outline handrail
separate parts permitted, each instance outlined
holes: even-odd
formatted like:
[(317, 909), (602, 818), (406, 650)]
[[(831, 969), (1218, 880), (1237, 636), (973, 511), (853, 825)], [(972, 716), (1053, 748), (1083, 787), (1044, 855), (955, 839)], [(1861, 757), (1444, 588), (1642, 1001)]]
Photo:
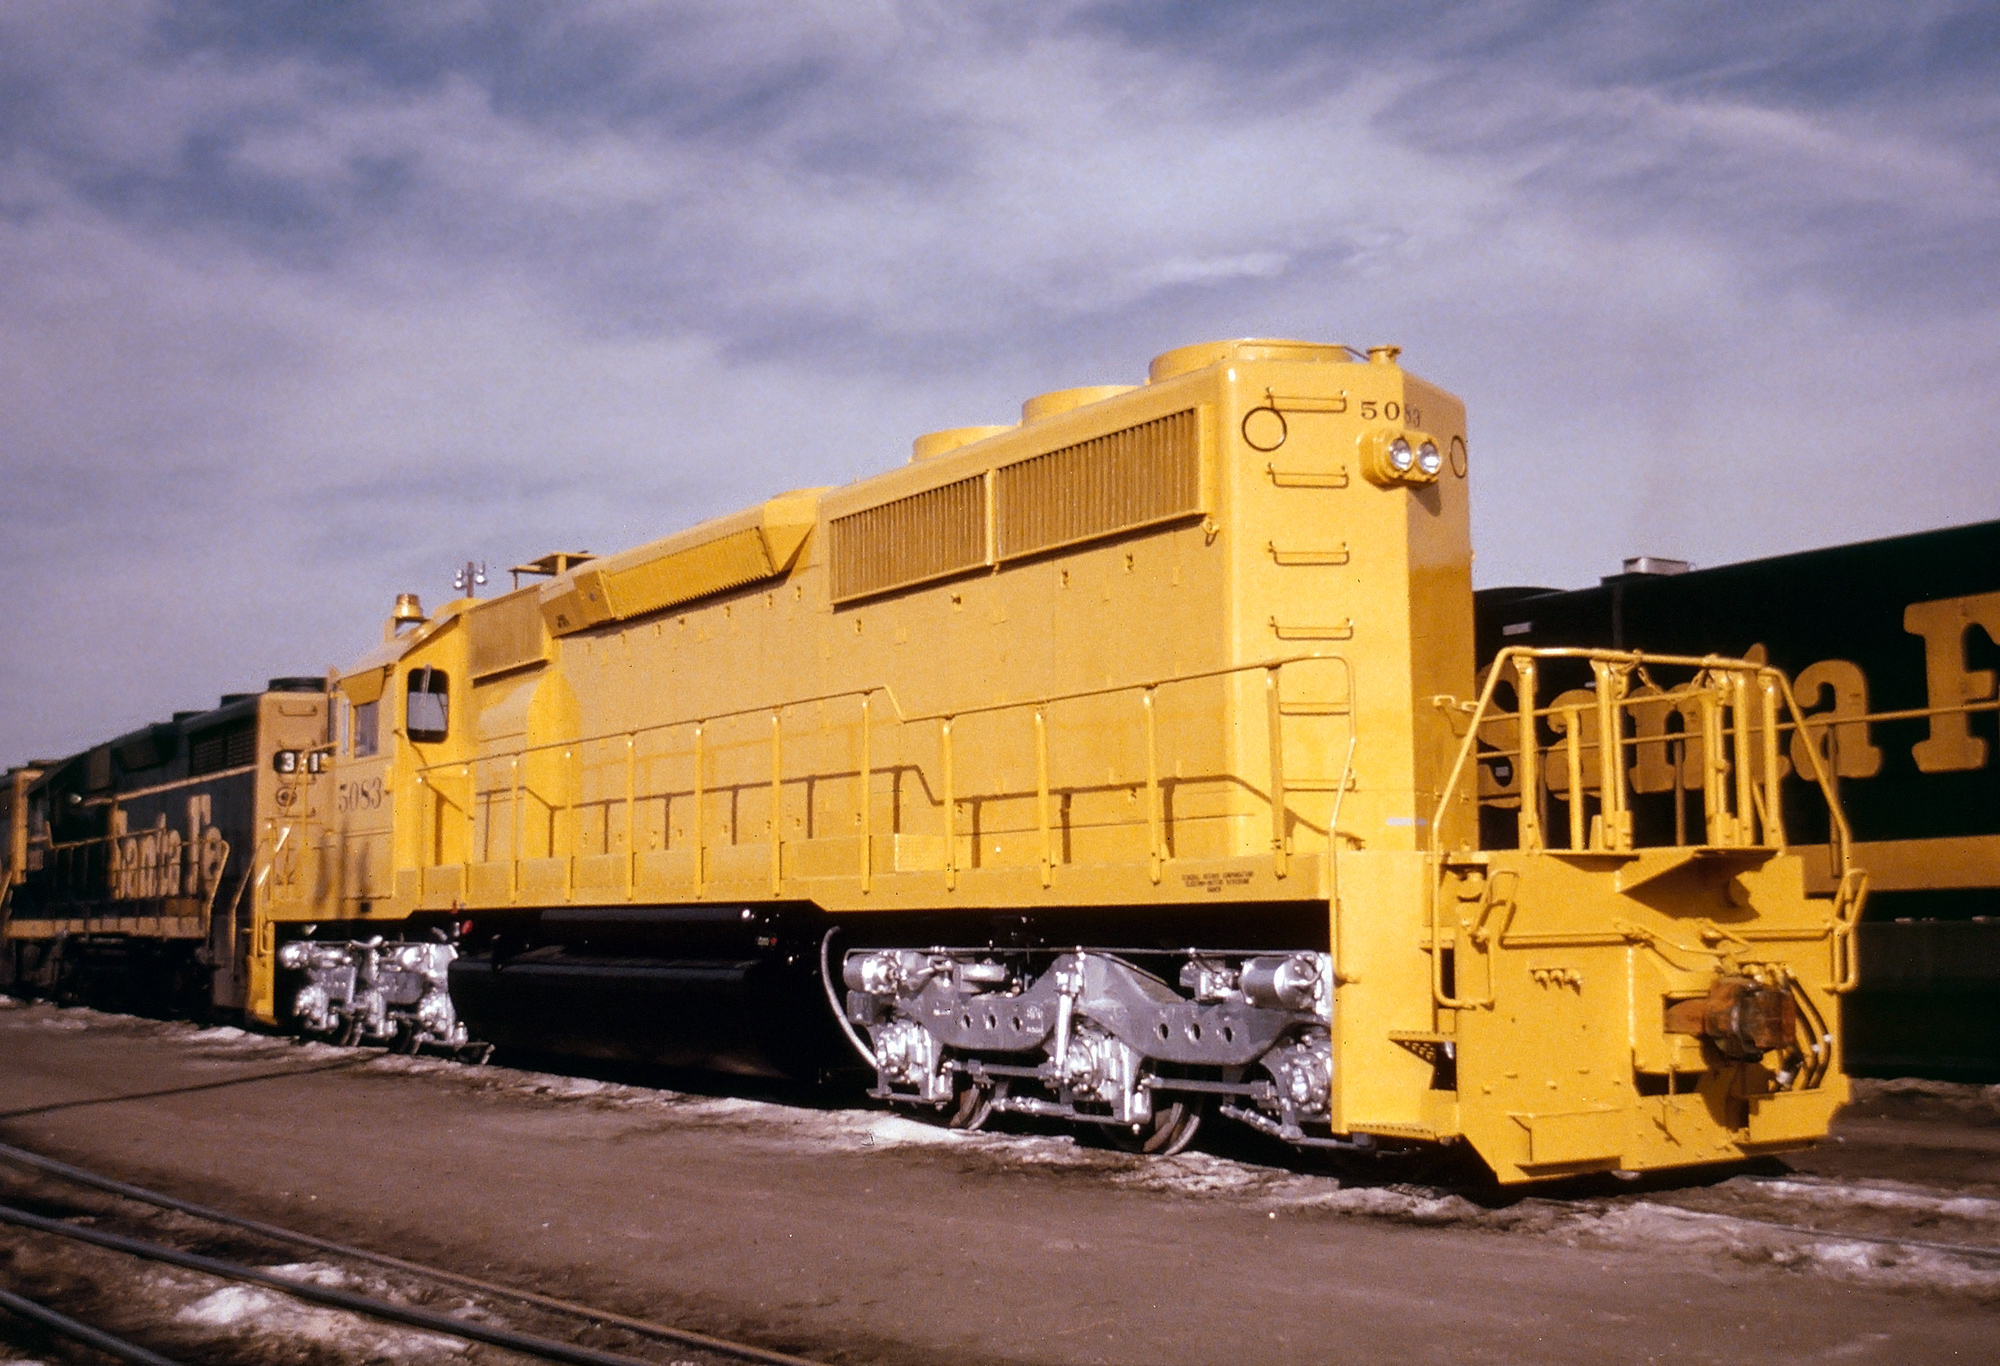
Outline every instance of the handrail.
[(1832, 989), (1837, 995), (1853, 991), (1859, 984), (1859, 964), (1853, 943), (1855, 928), (1867, 896), (1868, 875), (1864, 869), (1850, 867), (1842, 876), (1835, 893), (1835, 914), (1834, 941), (1835, 963)]
[(255, 883), (256, 889), (261, 891), (275, 865), (277, 858), (288, 841), (295, 827), (290, 823), (286, 823), (282, 832), (273, 846), (269, 856), (256, 876)]
[(105, 796), (88, 798), (81, 805), (86, 808), (119, 804), (130, 800), (157, 795), (195, 785), (244, 775), (258, 769), (258, 763), (246, 764), (182, 778), (147, 787), (114, 792)]
[[(781, 711), (851, 698), (864, 700), (879, 695), (890, 702), (896, 722), (907, 725), (961, 719), (971, 716), (1067, 702), (1274, 669), (1314, 661), (1348, 663), (1344, 655), (1313, 652), (1178, 674), (1173, 674), (1080, 690), (924, 713), (906, 713), (891, 684), (879, 684), (717, 712), (694, 714), (641, 726), (555, 740), (494, 754), (476, 756), (471, 762), (520, 756), (555, 748), (584, 745)], [(467, 759), (455, 758), (416, 766), (417, 774), (464, 764)]]
[(1358, 731), (1350, 725), (1348, 742), (1342, 772), (1337, 784), (1328, 823), (1329, 851), (1329, 955), (1331, 962), (1331, 977), (1336, 985), (1357, 979), (1345, 975), (1342, 947), (1342, 925), (1344, 906), (1342, 899), (1339, 867), (1342, 837), (1338, 828), (1341, 809), (1353, 773), (1355, 753), (1358, 743)]
[[(1826, 711), (1803, 713), (1797, 721), (1780, 718), (1775, 724), (1779, 736), (1796, 733), (1817, 736), (1831, 728), (1928, 719), (1935, 716), (1973, 714), (2000, 710), (2000, 698), (1942, 706), (1853, 713)], [(1676, 732), (1646, 737), (1636, 737), (1627, 743), (1633, 746), (1668, 743), (1682, 738)], [(1490, 746), (1480, 752), (1481, 759), (1518, 758), (1521, 751), (1500, 746)], [(1671, 699), (1672, 693), (1638, 695), (1627, 699), (1632, 704), (1656, 703)], [(1533, 715), (1546, 719), (1561, 708), (1538, 708)], [(1516, 712), (1508, 711), (1501, 714), (1512, 717)]]
[[(237, 912), (241, 908), (245, 891), (250, 888), (253, 880), (247, 868), (239, 876), (237, 885), (228, 914), (230, 924), (233, 930)], [(249, 862), (251, 866), (255, 865), (257, 852), (263, 843), (263, 839), (253, 840)], [(256, 940), (253, 934), (252, 943), (253, 952), (256, 946)], [(258, 879), (258, 885), (261, 891), (261, 879)], [(253, 902), (253, 920), (255, 907)], [(273, 859), (276, 852), (274, 848)]]
[[(151, 872), (157, 877), (173, 869), (179, 886), (185, 887), (188, 871), (201, 872), (204, 849), (220, 849), (215, 877), (198, 877), (198, 883), (210, 883), (208, 894), (211, 901), (227, 860), (228, 840), (212, 827), (207, 828), (217, 836), (212, 844), (203, 837), (187, 838), (173, 827), (150, 826), (59, 842), (48, 836), (31, 837), (29, 844), (51, 855), (71, 855), (67, 880), (74, 882), (74, 854), (102, 846), (108, 856), (105, 865), (105, 901), (161, 900), (188, 895), (184, 892), (124, 895), (116, 892), (111, 885), (114, 874), (129, 872)], [(129, 841), (144, 847), (150, 840), (154, 845), (154, 857), (125, 865), (120, 847)], [(164, 854), (159, 836), (171, 833), (175, 852), (171, 858)], [(61, 880), (60, 865), (52, 860), (46, 869), (51, 880)], [(70, 902), (80, 904), (73, 895)]]
[[(1649, 665), (1696, 670), (1686, 690), (1698, 694), (1702, 710), (1703, 802), (1707, 843), (1756, 846), (1760, 814), (1765, 847), (1782, 850), (1785, 838), (1776, 759), (1777, 702), (1782, 698), (1796, 729), (1808, 725), (1784, 673), (1762, 663), (1714, 655), (1686, 656), (1572, 647), (1506, 647), (1491, 662), (1427, 832), (1432, 994), (1438, 1008), (1465, 1009), (1491, 1005), (1491, 998), (1474, 999), (1444, 985), (1442, 902), (1445, 861), (1443, 822), (1478, 751), (1496, 690), (1509, 665), (1514, 666), (1517, 696), (1516, 718), (1521, 780), (1521, 848), (1532, 851), (1541, 848), (1538, 812), (1540, 742), (1535, 720), (1562, 716), (1569, 783), (1568, 798), (1572, 851), (1629, 852), (1631, 845), (1627, 791), (1626, 741), (1618, 709), (1653, 704), (1672, 693), (1628, 695), (1624, 679)], [(1580, 704), (1537, 708), (1535, 686), (1538, 660), (1570, 659), (1591, 665), (1598, 723), (1597, 756), (1599, 808), (1595, 838), (1586, 841), (1583, 825), (1584, 786)], [(1866, 876), (1853, 877), (1851, 833), (1817, 744), (1802, 747), (1828, 808), (1829, 840), (1843, 898), (1836, 906), (1836, 940), (1851, 927), (1866, 893)], [(1749, 679), (1758, 680), (1764, 775), (1760, 787), (1752, 774)], [(1835, 973), (1840, 982), (1853, 977), (1851, 948)], [(1725, 689), (1732, 722), (1726, 737), (1720, 720)], [(1715, 685), (1695, 688), (1695, 683), (1718, 675)], [(1733, 767), (1733, 795), (1723, 784)], [(1733, 765), (1724, 750), (1733, 747)]]
[[(627, 896), (637, 882), (635, 809), (640, 799), (635, 774), (638, 738), (693, 727), (696, 891), (701, 896), (707, 880), (702, 755), (707, 728), (719, 722), (763, 716), (770, 719), (772, 815), (770, 873), (774, 892), (782, 890), (783, 712), (852, 698), (860, 702), (860, 880), (864, 893), (872, 887), (872, 735), (876, 699), (886, 701), (898, 726), (937, 723), (942, 767), (945, 839), (944, 870), (947, 888), (955, 888), (960, 874), (952, 734), (959, 719), (1015, 711), (1031, 711), (1035, 727), (1035, 820), (1042, 885), (1051, 886), (1057, 860), (1050, 806), (1047, 710), (1056, 704), (1137, 693), (1143, 709), (1146, 762), (1144, 787), (1149, 875), (1156, 884), (1162, 877), (1167, 841), (1157, 738), (1157, 691), (1162, 687), (1257, 673), (1265, 675), (1270, 778), (1271, 850), (1277, 876), (1286, 876), (1290, 851), (1289, 791), (1284, 772), (1279, 673), (1286, 666), (1320, 661), (1342, 665), (1345, 694), (1338, 712), (1348, 716), (1351, 766), (1356, 679), (1347, 656), (1315, 651), (1031, 697), (923, 713), (907, 711), (889, 684), (846, 689), (785, 701), (688, 716), (600, 734), (564, 738), (415, 766), (417, 781), (472, 818), (480, 793), (475, 769), (508, 761), (514, 831), (510, 897), (520, 892), (521, 794), (525, 791), (553, 811), (603, 805), (607, 829), (619, 797), (555, 804), (523, 782), (522, 765), (532, 756), (562, 750), (567, 758), (590, 746), (624, 742), (626, 768)], [(444, 793), (434, 775), (456, 769), (474, 783), (469, 808)], [(440, 849), (430, 866), (449, 866)], [(1323, 790), (1323, 780), (1312, 779), (1308, 790)], [(647, 793), (644, 800), (683, 795)]]
[[(1503, 665), (1517, 661), (1563, 658), (1636, 668), (1649, 664), (1756, 675), (1764, 686), (1772, 688), (1771, 711), (1782, 698), (1792, 719), (1776, 721), (1777, 729), (1811, 731), (1834, 721), (1829, 717), (1805, 717), (1783, 672), (1763, 663), (1720, 656), (1679, 656), (1568, 647), (1557, 648), (1506, 647), (1494, 658), (1468, 724), (1429, 831), (1430, 853), (1438, 856), (1441, 837), (1439, 824), (1453, 799), (1466, 767), (1481, 742), (1482, 723), (1493, 710), (1491, 698), (1504, 673)], [(1836, 846), (1839, 869), (1850, 866), (1851, 831), (1837, 801), (1835, 788), (1816, 746), (1803, 747), (1812, 769), (1812, 778), (1828, 802), (1831, 842)], [(1567, 705), (1505, 711), (1500, 715), (1520, 717), (1524, 737), (1516, 749), (1490, 747), (1479, 756), (1523, 759), (1524, 775), (1535, 766), (1527, 760), (1527, 751), (1548, 748), (1527, 740), (1529, 719), (1552, 718), (1577, 708)], [(1624, 738), (1621, 733), (1615, 745), (1597, 744), (1597, 763), (1601, 771), (1614, 748), (1621, 755), (1626, 747), (1668, 742), (1677, 736)], [(1673, 699), (1671, 692), (1621, 697), (1613, 706), (1630, 709)], [(1734, 736), (1747, 755), (1747, 706), (1731, 705), (1740, 714)], [(1767, 762), (1763, 792), (1768, 804), (1773, 794), (1775, 766)], [(1777, 835), (1782, 829), (1781, 816), (1774, 807), (1770, 832)], [(1753, 782), (1747, 765), (1739, 765), (1738, 783)], [(1707, 725), (1702, 733), (1721, 739), (1720, 727)], [(1751, 807), (1748, 789), (1738, 789), (1745, 800), (1738, 814)], [(1622, 799), (1624, 775), (1622, 762), (1617, 769)], [(1767, 739), (1764, 749), (1767, 761), (1774, 745)], [(1526, 776), (1522, 780), (1525, 808)], [(1523, 687), (1532, 689), (1532, 683), (1524, 680)]]
[[(200, 893), (201, 909), (197, 919), (203, 922), (203, 934), (206, 935), (215, 900), (227, 871), (231, 848), (229, 841), (218, 833), (212, 847), (217, 851), (216, 870), (213, 878), (200, 878), (206, 889)], [(101, 906), (140, 901), (164, 901), (186, 897), (146, 896), (122, 897), (111, 895), (106, 887), (107, 895), (100, 901), (86, 901), (69, 892), (64, 900), (55, 904), (61, 908), (78, 910), (95, 905)], [(136, 837), (130, 834), (122, 836), (107, 836), (49, 846), (53, 851), (68, 852), (93, 844), (106, 844), (114, 848), (117, 841)], [(122, 919), (131, 917), (115, 916), (51, 916), (35, 915), (24, 919)], [(201, 849), (204, 842), (186, 841), (181, 846), (185, 856)], [(11, 899), (14, 883), (4, 889), (5, 896)], [(8, 920), (15, 918), (9, 904), (6, 908)]]

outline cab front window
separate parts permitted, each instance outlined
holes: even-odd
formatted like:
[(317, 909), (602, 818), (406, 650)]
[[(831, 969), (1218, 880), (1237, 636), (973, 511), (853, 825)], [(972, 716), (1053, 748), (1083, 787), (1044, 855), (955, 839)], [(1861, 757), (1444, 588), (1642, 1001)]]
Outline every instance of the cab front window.
[(428, 665), (420, 670), (413, 670), (408, 676), (406, 716), (406, 734), (411, 741), (421, 743), (443, 742), (447, 737), (449, 717), (448, 676)]

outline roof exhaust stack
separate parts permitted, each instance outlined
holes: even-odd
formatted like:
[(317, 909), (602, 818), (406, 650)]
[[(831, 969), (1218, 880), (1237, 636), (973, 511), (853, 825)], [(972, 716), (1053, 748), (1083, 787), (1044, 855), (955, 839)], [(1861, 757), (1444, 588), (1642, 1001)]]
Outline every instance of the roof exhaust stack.
[(1640, 555), (1623, 560), (1623, 573), (1627, 575), (1662, 576), (1673, 576), (1687, 573), (1694, 567), (1689, 561), (1653, 556)]

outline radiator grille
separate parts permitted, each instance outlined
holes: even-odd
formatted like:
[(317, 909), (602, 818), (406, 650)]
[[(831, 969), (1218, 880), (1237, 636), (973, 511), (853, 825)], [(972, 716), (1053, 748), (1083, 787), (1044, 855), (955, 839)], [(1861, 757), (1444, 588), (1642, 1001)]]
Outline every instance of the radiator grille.
[(256, 722), (253, 717), (189, 736), (190, 776), (197, 776), (254, 763), (256, 756)]
[(1201, 511), (1199, 428), (1192, 408), (997, 469), (995, 487), (996, 555), (1003, 561)]
[(842, 602), (981, 566), (986, 562), (984, 475), (977, 475), (832, 520), (830, 524), (831, 599)]

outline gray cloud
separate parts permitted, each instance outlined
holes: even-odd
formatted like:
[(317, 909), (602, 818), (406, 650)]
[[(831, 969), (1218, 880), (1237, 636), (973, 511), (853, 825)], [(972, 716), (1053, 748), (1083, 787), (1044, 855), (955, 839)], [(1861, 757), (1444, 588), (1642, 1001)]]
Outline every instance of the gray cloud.
[(1, 755), (63, 749), (274, 673), (311, 672), (365, 649), (394, 591), (441, 593), (466, 555), (500, 566), (556, 547), (614, 549), (795, 485), (841, 482), (899, 462), (917, 431), (1012, 417), (1021, 398), (1048, 387), (1136, 379), (1152, 353), (1212, 335), (1279, 334), (1404, 343), (1412, 367), (1466, 396), (1473, 420), (1480, 581), (1584, 582), (1638, 550), (1717, 561), (2000, 514), (1995, 482), (2000, 20), (1977, 3), (1745, 12), (1717, 5), (954, 4), (195, 3), (13, 6), (0, 17), (0, 393), (7, 411), (0, 562), (19, 596), (0, 658)]

